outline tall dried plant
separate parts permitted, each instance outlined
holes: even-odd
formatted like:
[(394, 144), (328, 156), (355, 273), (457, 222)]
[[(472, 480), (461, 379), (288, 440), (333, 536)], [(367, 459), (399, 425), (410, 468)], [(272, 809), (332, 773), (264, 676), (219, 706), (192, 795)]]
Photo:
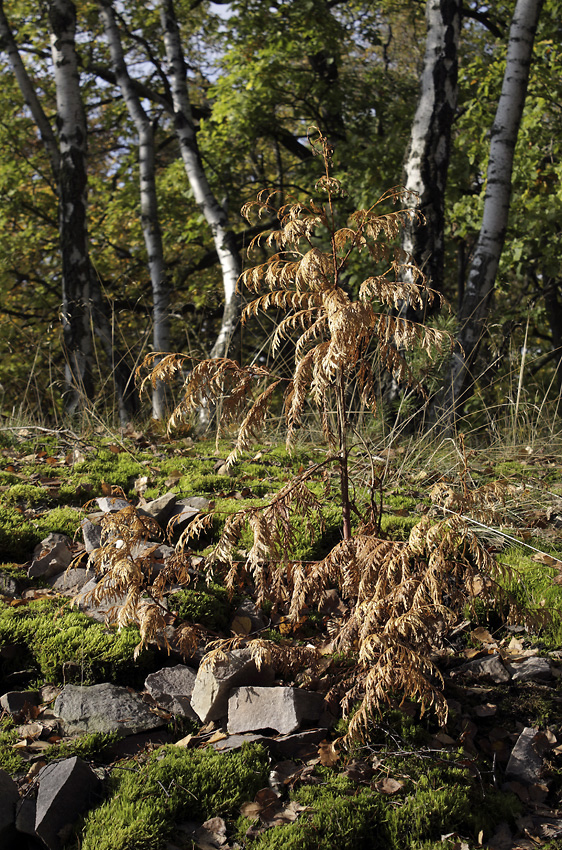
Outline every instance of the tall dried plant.
[[(406, 351), (418, 346), (430, 355), (451, 343), (448, 334), (392, 315), (392, 308), (408, 299), (416, 307), (434, 300), (423, 274), (392, 244), (412, 210), (385, 211), (389, 202), (404, 201), (401, 189), (388, 190), (372, 207), (354, 212), (343, 227), (336, 226), (337, 201), (343, 194), (341, 183), (332, 176), (332, 148), (320, 134), (314, 145), (323, 158), (325, 172), (316, 185), (326, 202), (289, 203), (276, 210), (273, 196), (263, 193), (242, 211), (248, 217), (276, 216), (281, 227), (255, 239), (250, 248), (274, 250), (267, 260), (243, 273), (240, 283), (254, 296), (244, 310), (244, 320), (271, 309), (286, 311), (271, 339), (274, 353), (286, 338), (295, 337), (295, 364), (291, 378), (281, 377), (268, 367), (252, 364), (245, 366), (226, 358), (207, 360), (194, 365), (184, 355), (153, 356), (150, 381), (172, 380), (189, 368), (181, 401), (170, 419), (170, 429), (192, 417), (202, 405), (221, 405), (221, 425), (240, 420), (237, 440), (226, 462), (233, 465), (263, 423), (272, 402), (282, 389), (289, 447), (308, 398), (322, 412), (325, 435), (335, 448), (326, 460), (291, 479), (266, 505), (246, 507), (229, 516), (214, 550), (206, 557), (206, 570), (220, 574), (230, 590), (251, 582), (257, 604), (269, 603), (289, 621), (298, 625), (312, 608), (321, 608), (329, 590), (337, 589), (345, 612), (329, 621), (330, 649), (352, 653), (357, 661), (348, 681), (336, 683), (333, 692), (348, 708), (351, 700), (361, 701), (350, 727), (351, 736), (363, 736), (372, 712), (395, 695), (418, 698), (423, 710), (433, 705), (441, 721), (447, 715), (440, 674), (432, 658), (446, 631), (470, 602), (475, 586), (483, 599), (496, 599), (499, 592), (494, 573), (500, 569), (459, 515), (433, 524), (426, 516), (412, 531), (407, 543), (378, 539), (374, 519), (367, 514), (353, 535), (348, 480), (348, 441), (350, 430), (346, 401), (349, 384), (355, 383), (365, 405), (376, 411), (374, 358), (401, 383), (416, 384), (405, 358)], [(342, 539), (325, 558), (316, 562), (298, 562), (290, 557), (297, 522), (312, 529), (321, 515), (322, 499), (310, 484), (322, 465), (339, 465), (342, 509)], [(355, 254), (362, 252), (382, 272), (364, 278), (353, 301), (345, 279)], [(259, 638), (248, 642), (258, 664), (275, 654), (278, 662), (280, 649)], [(179, 540), (178, 549), (212, 522), (212, 512), (196, 518)], [(239, 552), (242, 532), (249, 528), (254, 541), (243, 558)], [(336, 429), (330, 427), (330, 398), (334, 399)], [(213, 656), (232, 645), (217, 643)], [(289, 648), (281, 649), (286, 663), (291, 663)]]

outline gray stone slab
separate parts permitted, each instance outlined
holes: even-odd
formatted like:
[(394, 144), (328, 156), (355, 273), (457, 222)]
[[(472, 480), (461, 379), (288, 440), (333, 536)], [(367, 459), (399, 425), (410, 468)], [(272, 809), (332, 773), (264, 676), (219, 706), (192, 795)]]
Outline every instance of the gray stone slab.
[(546, 658), (534, 656), (522, 661), (508, 665), (508, 669), (511, 674), (513, 681), (545, 681), (552, 678), (551, 662)]
[(34, 558), (27, 572), (28, 576), (33, 578), (40, 577), (47, 578), (58, 575), (66, 570), (73, 558), (73, 553), (69, 547), (71, 543), (64, 540), (60, 540), (50, 547), (45, 547), (41, 550), (41, 554)]
[(268, 665), (263, 665), (259, 671), (251, 657), (250, 650), (242, 649), (226, 653), (224, 659), (219, 660), (213, 665), (203, 663), (199, 668), (191, 699), (191, 705), (203, 723), (226, 717), (228, 710), (228, 699), (232, 689), (244, 685), (269, 686), (274, 680), (274, 669)]
[(143, 514), (151, 517), (157, 521), (160, 526), (164, 528), (172, 515), (176, 506), (177, 496), (174, 492), (168, 492), (157, 498), (148, 502), (138, 509), (139, 514)]
[(17, 845), (15, 840), (17, 840), (15, 823), (17, 805), (19, 801), (19, 796), (18, 787), (6, 771), (0, 769), (0, 847), (4, 850), (16, 850)]
[(11, 714), (17, 714), (23, 710), (26, 705), (35, 706), (39, 705), (40, 699), (40, 694), (36, 691), (13, 691), (3, 694), (0, 698), (0, 707)]
[(510, 756), (506, 769), (506, 778), (527, 784), (535, 784), (542, 781), (544, 765), (543, 755), (549, 746), (546, 736), (534, 727), (526, 727), (520, 734)]
[(119, 497), (112, 497), (104, 496), (96, 498), (97, 503), (101, 511), (105, 513), (118, 511), (131, 506), (131, 502)]
[(451, 677), (462, 676), (475, 680), (480, 680), (489, 681), (497, 684), (510, 681), (510, 674), (503, 664), (499, 655), (495, 654), (488, 656), (473, 660), (451, 671)]
[(84, 519), (81, 524), (82, 533), (86, 552), (89, 553), (93, 551), (101, 546), (101, 539), (102, 529), (101, 525), (93, 523), (88, 519)]
[(233, 691), (228, 701), (228, 732), (234, 734), (267, 729), (272, 729), (282, 734), (289, 734), (297, 731), (304, 721), (317, 721), (324, 707), (324, 698), (319, 694), (292, 687), (262, 687), (242, 686)]
[(54, 715), (62, 720), (65, 734), (73, 734), (99, 732), (105, 733), (114, 732), (123, 735), (130, 735), (157, 728), (164, 724), (164, 720), (152, 711), (136, 692), (107, 683), (87, 687), (67, 685), (55, 700)]
[(49, 582), (54, 589), (60, 593), (72, 595), (79, 592), (90, 581), (95, 578), (95, 571), (79, 567), (66, 570), (61, 574), (50, 579)]
[(78, 757), (72, 757), (56, 763), (45, 765), (38, 774), (38, 790), (36, 806), (35, 832), (50, 850), (61, 850), (63, 843), (60, 835), (75, 822), (79, 816), (89, 808), (97, 792), (101, 790), (100, 780), (88, 764)]
[(148, 676), (145, 681), (145, 687), (150, 694), (159, 704), (172, 713), (181, 716), (188, 717), (194, 720), (200, 720), (191, 706), (191, 696), (197, 675), (195, 671), (182, 663), (172, 667), (164, 668)]

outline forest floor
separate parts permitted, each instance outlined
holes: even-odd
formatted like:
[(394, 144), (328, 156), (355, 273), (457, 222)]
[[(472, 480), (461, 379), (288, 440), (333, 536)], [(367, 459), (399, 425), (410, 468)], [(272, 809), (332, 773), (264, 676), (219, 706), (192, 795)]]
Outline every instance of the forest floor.
[[(253, 762), (254, 780), (241, 780), (243, 771), (233, 754), (219, 756), (241, 770), (237, 795), (203, 792), (197, 807), (163, 798), (162, 807), (140, 816), (132, 832), (117, 839), (114, 832), (107, 850), (164, 850), (164, 848), (248, 848), (248, 850), (289, 850), (289, 848), (384, 848), (384, 850), (497, 850), (562, 847), (562, 457), (552, 443), (465, 450), (464, 444), (449, 440), (435, 446), (365, 446), (351, 454), (352, 496), (357, 504), (371, 500), (378, 514), (380, 538), (406, 541), (411, 530), (425, 516), (461, 513), (471, 522), (485, 549), (510, 570), (492, 606), (478, 603), (479, 588), (474, 588), (475, 604), (461, 613), (432, 656), (444, 677), (444, 693), (450, 707), (446, 725), (439, 725), (429, 710), (422, 717), (418, 704), (393, 695), (382, 715), (373, 717), (368, 736), (334, 751), (328, 740), (279, 765), (258, 745)], [(86, 563), (80, 523), (98, 509), (96, 498), (122, 496), (137, 506), (170, 492), (182, 497), (205, 496), (216, 513), (210, 532), (199, 541), (188, 541), (200, 566), (215, 543), (225, 517), (242, 508), (263, 505), (286, 483), (326, 457), (326, 450), (299, 444), (292, 454), (276, 443), (262, 443), (228, 471), (223, 464), (230, 447), (132, 429), (109, 437), (104, 429), (80, 436), (69, 430), (55, 432), (30, 426), (0, 431), (0, 690), (60, 687), (74, 676), (90, 684), (107, 680), (141, 689), (146, 674), (172, 662), (155, 646), (137, 662), (132, 658), (137, 635), (122, 644), (114, 667), (97, 659), (69, 668), (64, 632), (69, 600), (27, 575), (35, 546), (52, 531), (69, 535), (77, 562)], [(34, 748), (34, 741), (17, 733), (21, 726), (6, 714), (0, 718), (0, 766), (16, 777), (21, 786), (32, 786), (37, 764), (76, 751), (111, 774), (129, 777), (122, 750), (102, 736)], [(324, 658), (318, 671), (288, 676), (292, 685), (306, 683), (322, 692), (322, 680), (344, 680), (354, 658), (329, 653), (330, 612), (311, 611), (295, 625), (281, 608), (265, 611), (269, 622), (261, 637), (278, 644), (318, 648)], [(295, 524), (293, 559), (310, 562), (323, 557), (339, 541), (341, 520), (336, 476), (323, 465), (310, 478), (323, 501), (315, 532)], [(244, 636), (235, 622), (237, 599), (229, 600), (217, 569), (211, 584), (192, 587), (190, 615), (210, 639)], [(14, 609), (53, 619), (53, 638), (43, 655), (29, 646), (24, 665), (1, 649), (11, 643), (9, 619)], [(170, 718), (166, 733), (171, 742), (189, 737), (190, 750), (181, 750), (190, 770), (218, 770), (208, 744), (225, 733)], [(470, 677), (455, 674), (466, 662), (498, 658), (508, 670), (530, 659), (547, 659), (549, 671), (545, 677), (495, 681), (492, 674)], [(523, 730), (532, 727), (541, 735), (535, 748), (541, 766), (533, 780), (506, 774), (510, 755)], [(65, 847), (103, 848), (99, 820), (88, 814)], [(167, 764), (168, 750), (151, 743), (133, 758), (148, 783), (155, 764)], [(118, 808), (129, 791), (116, 777), (105, 800), (112, 825), (122, 816)], [(272, 808), (273, 772), (281, 776), (282, 795)], [(347, 732), (347, 721), (340, 716), (328, 738), (336, 739)], [(250, 536), (240, 538), (240, 558), (251, 545)], [(237, 589), (244, 596), (254, 595), (250, 580)], [(157, 838), (141, 817), (158, 821)], [(19, 585), (16, 596), (5, 592), (11, 578)]]

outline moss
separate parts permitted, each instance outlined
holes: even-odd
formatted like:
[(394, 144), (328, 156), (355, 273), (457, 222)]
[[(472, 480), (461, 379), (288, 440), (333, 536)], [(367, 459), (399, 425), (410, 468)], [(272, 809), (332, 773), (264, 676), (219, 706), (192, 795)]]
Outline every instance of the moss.
[(14, 507), (19, 504), (24, 504), (27, 506), (52, 503), (53, 499), (49, 490), (44, 487), (31, 484), (25, 484), (19, 483), (11, 486), (2, 496), (2, 500), (6, 505)]
[(13, 749), (13, 745), (19, 740), (18, 735), (16, 731), (14, 722), (11, 717), (0, 719), (0, 769), (4, 770), (11, 775), (24, 771), (26, 768), (26, 763), (22, 757), (17, 751)]
[(83, 513), (72, 507), (58, 507), (52, 509), (33, 521), (33, 524), (36, 528), (41, 539), (53, 532), (58, 532), (64, 534), (73, 539), (80, 526), (81, 521), (83, 517)]
[(101, 495), (103, 483), (122, 488), (125, 493), (134, 493), (133, 486), (134, 480), (141, 475), (146, 473), (146, 467), (128, 452), (124, 451), (117, 453), (105, 448), (100, 448), (95, 455), (89, 454), (87, 459), (76, 464), (73, 469), (74, 474), (79, 477), (83, 475), (87, 476), (87, 481), (93, 487), (92, 495)]
[(197, 623), (215, 631), (229, 631), (234, 612), (239, 603), (239, 597), (229, 599), (228, 591), (222, 586), (213, 583), (208, 586), (203, 584), (200, 590), (198, 587), (181, 590), (173, 594), (169, 600), (171, 609), (176, 611), (179, 618), (192, 623)]
[(407, 540), (409, 536), (411, 529), (420, 521), (420, 517), (416, 515), (409, 516), (405, 516), (383, 513), (381, 519), (381, 535), (392, 540)]
[(92, 733), (83, 736), (79, 736), (70, 741), (52, 745), (45, 753), (43, 757), (46, 762), (66, 758), (77, 756), (81, 758), (98, 762), (103, 762), (110, 756), (113, 745), (119, 740), (119, 736), (114, 733)]
[(28, 559), (35, 545), (40, 542), (41, 537), (29, 522), (25, 520), (21, 512), (15, 508), (0, 504), (0, 556), (4, 561), (24, 562)]
[(142, 766), (133, 761), (114, 769), (110, 783), (109, 797), (103, 804), (86, 815), (79, 839), (80, 850), (133, 850), (139, 848), (157, 850), (166, 846), (166, 839), (171, 836), (175, 822), (182, 820), (203, 821), (213, 816), (233, 814), (242, 803), (253, 797), (257, 790), (267, 784), (268, 757), (264, 748), (259, 746), (243, 747), (239, 753), (219, 754), (211, 750), (184, 750), (171, 745), (156, 751)]
[[(78, 611), (61, 608), (55, 599), (31, 601), (28, 605), (15, 608), (0, 604), (0, 643), (14, 643), (23, 646), (17, 660), (20, 666), (27, 655), (26, 663), (31, 663), (46, 681), (57, 683), (68, 681), (64, 666), (69, 663), (75, 665), (80, 682), (91, 684), (106, 681), (133, 683), (142, 682), (153, 659), (153, 653), (145, 650), (134, 663), (133, 658), (134, 649), (140, 638), (137, 627), (130, 626), (119, 632), (108, 631), (102, 623), (97, 623)], [(3, 669), (6, 670), (7, 662), (3, 662)]]

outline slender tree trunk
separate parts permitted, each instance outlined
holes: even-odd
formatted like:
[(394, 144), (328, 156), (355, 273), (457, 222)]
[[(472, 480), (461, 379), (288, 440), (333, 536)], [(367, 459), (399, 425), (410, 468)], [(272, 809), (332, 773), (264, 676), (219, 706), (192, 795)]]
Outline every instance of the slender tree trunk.
[[(403, 229), (402, 248), (424, 272), (431, 287), (439, 292), (443, 292), (444, 264), (444, 201), (451, 147), (451, 130), (457, 103), (458, 49), (462, 0), (426, 0), (427, 35), (420, 95), (412, 127), (411, 136), (404, 167), (404, 183), (406, 188), (416, 194), (415, 208), (420, 214)], [(400, 314), (414, 321), (422, 318), (406, 303), (401, 307)]]
[[(113, 9), (109, 0), (100, 0), (101, 14), (108, 43), (114, 72), (129, 113), (137, 129), (139, 145), (141, 222), (147, 252), (153, 299), (153, 347), (156, 352), (167, 352), (170, 344), (169, 331), (169, 290), (164, 260), (162, 237), (159, 222), (155, 172), (155, 151), (153, 127), (149, 117), (144, 109), (127, 69), (120, 36)], [(159, 419), (165, 416), (165, 387), (160, 381), (153, 391), (153, 417)]]
[(472, 391), (474, 379), (472, 368), (483, 334), (494, 289), (497, 271), (507, 228), (511, 191), (511, 180), (515, 147), (525, 102), (535, 34), (543, 0), (517, 0), (511, 24), (503, 84), (492, 130), (482, 225), (469, 271), (463, 299), (459, 313), (459, 328), (446, 382), (438, 398), (434, 401), (430, 413), (430, 420), (439, 430), (447, 433), (451, 431), (464, 402)]
[(174, 112), (174, 124), (186, 173), (196, 201), (211, 229), (222, 273), (225, 302), (221, 327), (211, 352), (211, 357), (225, 357), (239, 327), (240, 313), (240, 300), (237, 290), (237, 281), (243, 268), (233, 232), (229, 229), (227, 213), (217, 200), (209, 184), (199, 151), (186, 79), (187, 73), (173, 0), (160, 0), (160, 12), (166, 55), (168, 61)]

